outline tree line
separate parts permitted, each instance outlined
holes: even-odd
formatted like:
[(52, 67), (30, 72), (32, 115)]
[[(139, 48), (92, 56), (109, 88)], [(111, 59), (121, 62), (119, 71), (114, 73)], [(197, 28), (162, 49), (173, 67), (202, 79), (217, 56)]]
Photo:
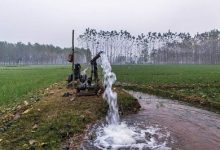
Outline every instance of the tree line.
[[(52, 45), (41, 45), (37, 43), (33, 44), (30, 43), (26, 44), (19, 42), (15, 44), (0, 41), (0, 64), (3, 65), (16, 65), (21, 64), (19, 65), (26, 64), (68, 64), (67, 59), (68, 55), (72, 52), (71, 48), (64, 48), (56, 47)], [(88, 52), (86, 51), (89, 51), (82, 48), (75, 48), (75, 61), (79, 63), (86, 63), (86, 59)]]
[[(135, 36), (125, 30), (115, 31), (117, 30), (109, 31), (98, 31), (94, 29), (87, 28), (83, 34), (79, 35), (78, 39), (78, 45), (83, 48), (75, 48), (75, 63), (85, 63), (87, 62), (100, 51), (105, 51), (111, 63), (118, 64), (194, 64), (220, 64), (220, 30), (212, 30), (208, 32), (198, 33), (192, 36), (188, 33), (180, 33), (168, 31), (164, 33), (156, 32), (148, 32), (148, 33)], [(33, 44), (30, 43), (26, 44), (19, 42), (15, 44), (0, 41), (0, 64), (6, 65), (23, 64), (66, 64), (68, 54), (71, 53), (71, 48), (62, 48), (51, 45), (42, 45), (37, 43)]]
[(173, 32), (169, 31), (164, 33), (156, 32), (149, 32), (145, 34), (142, 34), (135, 36), (125, 30), (117, 31), (116, 30), (110, 31), (98, 31), (94, 29), (87, 28), (83, 34), (79, 35), (78, 42), (80, 46), (86, 49), (90, 49), (92, 55), (94, 56), (97, 52), (101, 51), (105, 51), (112, 64), (113, 63), (120, 64), (143, 64), (147, 63), (154, 64), (220, 64), (220, 31), (215, 29), (208, 32), (198, 33), (193, 36), (188, 33), (181, 33)]

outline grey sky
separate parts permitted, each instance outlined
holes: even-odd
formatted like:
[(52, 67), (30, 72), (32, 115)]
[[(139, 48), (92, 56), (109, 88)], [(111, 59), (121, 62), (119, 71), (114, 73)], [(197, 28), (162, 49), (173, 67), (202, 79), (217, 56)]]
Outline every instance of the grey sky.
[(83, 32), (86, 27), (95, 28), (99, 30), (110, 30), (117, 29), (115, 30), (125, 29), (134, 34), (145, 33), (149, 31), (156, 31), (165, 32), (169, 30), (178, 32), (183, 31), (192, 33), (208, 31), (212, 29), (220, 29), (220, 0), (0, 0), (0, 41), (16, 42), (20, 41), (25, 43), (28, 42), (35, 42), (47, 44), (52, 44), (63, 47), (67, 47), (71, 46), (71, 30), (75, 29), (77, 35)]

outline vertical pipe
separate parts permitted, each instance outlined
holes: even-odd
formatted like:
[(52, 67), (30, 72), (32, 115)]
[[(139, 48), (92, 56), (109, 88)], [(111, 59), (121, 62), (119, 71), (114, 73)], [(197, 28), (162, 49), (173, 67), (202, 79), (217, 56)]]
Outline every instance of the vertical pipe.
[(75, 80), (75, 76), (74, 71), (75, 67), (74, 60), (74, 53), (75, 55), (74, 51), (75, 53), (74, 44), (74, 30), (72, 30), (72, 54), (73, 58), (72, 65), (73, 79), (73, 82)]

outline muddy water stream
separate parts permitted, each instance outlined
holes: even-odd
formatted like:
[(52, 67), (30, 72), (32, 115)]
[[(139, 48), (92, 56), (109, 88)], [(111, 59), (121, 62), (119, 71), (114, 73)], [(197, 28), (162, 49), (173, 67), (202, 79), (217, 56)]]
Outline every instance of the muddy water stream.
[[(86, 139), (82, 145), (82, 149), (142, 149), (158, 149), (166, 149), (201, 150), (220, 150), (220, 114), (213, 113), (208, 111), (192, 107), (177, 101), (170, 100), (161, 98), (138, 92), (129, 91), (129, 93), (138, 99), (142, 107), (138, 114), (134, 114), (123, 118), (120, 127), (112, 127), (115, 131), (115, 133), (110, 132), (110, 137), (108, 131), (110, 130), (105, 131), (104, 124), (97, 124), (93, 126), (91, 130), (88, 134)], [(103, 136), (104, 132), (108, 132), (108, 136)]]

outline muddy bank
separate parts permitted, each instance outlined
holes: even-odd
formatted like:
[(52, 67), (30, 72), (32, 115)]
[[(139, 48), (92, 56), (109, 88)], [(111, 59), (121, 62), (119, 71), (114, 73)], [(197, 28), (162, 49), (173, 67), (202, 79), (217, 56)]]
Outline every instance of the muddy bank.
[[(89, 125), (94, 123), (98, 120), (102, 119), (106, 114), (108, 107), (104, 100), (103, 101), (102, 96), (79, 97), (75, 97), (74, 90), (66, 89), (64, 83), (58, 83), (60, 84), (55, 84), (42, 91), (41, 97), (36, 100), (32, 101), (28, 98), (23, 104), (19, 105), (14, 108), (10, 108), (7, 112), (1, 114), (0, 119), (0, 149), (63, 149), (76, 149), (83, 137), (82, 136)], [(120, 88), (116, 88), (119, 99), (119, 107), (121, 115), (131, 114), (137, 112), (140, 106), (136, 99), (124, 92)], [(67, 92), (71, 94), (67, 97), (63, 97), (63, 94)]]

